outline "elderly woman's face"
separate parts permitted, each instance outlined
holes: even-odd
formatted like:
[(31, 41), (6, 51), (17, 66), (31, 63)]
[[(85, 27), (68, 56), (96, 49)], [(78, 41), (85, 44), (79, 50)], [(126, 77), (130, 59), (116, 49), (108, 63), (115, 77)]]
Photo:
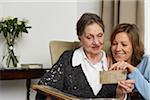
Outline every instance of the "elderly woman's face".
[(131, 61), (131, 59), (133, 51), (132, 44), (126, 32), (120, 32), (122, 33), (118, 33), (115, 37), (115, 39), (114, 39), (112, 44), (111, 47), (112, 52), (113, 56), (116, 61), (126, 61), (130, 63)]
[(80, 39), (81, 45), (82, 45), (84, 49), (86, 54), (89, 54), (93, 55), (97, 54), (95, 55), (99, 54), (101, 49), (102, 49), (104, 40), (104, 34), (102, 28), (96, 23), (92, 23), (94, 24), (91, 24), (85, 27), (83, 35), (79, 37)]

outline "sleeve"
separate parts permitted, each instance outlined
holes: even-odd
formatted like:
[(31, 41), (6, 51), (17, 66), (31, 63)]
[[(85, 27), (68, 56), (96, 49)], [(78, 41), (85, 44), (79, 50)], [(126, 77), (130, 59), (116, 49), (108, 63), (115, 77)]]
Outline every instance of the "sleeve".
[[(150, 82), (149, 84), (148, 80), (145, 79), (145, 78), (137, 68), (136, 70), (135, 70), (127, 76), (130, 77), (128, 78), (135, 80), (135, 86), (138, 91), (146, 100), (150, 100)], [(150, 67), (149, 65), (148, 67)], [(150, 78), (150, 75), (149, 76)]]
[[(64, 59), (65, 54), (64, 53), (60, 56), (59, 60), (55, 63), (57, 64), (54, 64), (48, 72), (44, 74), (42, 78), (40, 80), (38, 84), (43, 85), (51, 86), (52, 87), (60, 90), (61, 92), (63, 89), (64, 78), (63, 80), (64, 76), (64, 70), (65, 64), (64, 66), (65, 62), (65, 57)], [(38, 92), (37, 92), (36, 96), (36, 100), (45, 100), (46, 96), (45, 96), (42, 94)]]
[(44, 75), (40, 80), (38, 84), (40, 84), (50, 86), (55, 88), (60, 89), (64, 86), (62, 86), (63, 84), (63, 78), (64, 74), (63, 76), (64, 71), (63, 64), (58, 62), (58, 63), (53, 66), (52, 67), (48, 72), (44, 74)]

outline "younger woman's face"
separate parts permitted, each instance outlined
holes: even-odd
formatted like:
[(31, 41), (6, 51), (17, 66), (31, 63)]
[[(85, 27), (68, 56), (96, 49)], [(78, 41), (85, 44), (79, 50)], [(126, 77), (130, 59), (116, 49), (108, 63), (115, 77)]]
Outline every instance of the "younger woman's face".
[(94, 24), (91, 24), (85, 27), (84, 32), (82, 35), (83, 36), (78, 37), (80, 38), (81, 45), (82, 45), (84, 49), (86, 54), (95, 55), (99, 54), (101, 49), (102, 49), (104, 40), (104, 33), (102, 29), (97, 23), (92, 23)]
[(131, 59), (133, 51), (132, 44), (126, 32), (122, 32), (118, 33), (115, 37), (115, 38), (112, 43), (111, 48), (112, 53), (114, 58), (117, 62), (120, 61), (125, 61), (129, 63), (131, 62)]

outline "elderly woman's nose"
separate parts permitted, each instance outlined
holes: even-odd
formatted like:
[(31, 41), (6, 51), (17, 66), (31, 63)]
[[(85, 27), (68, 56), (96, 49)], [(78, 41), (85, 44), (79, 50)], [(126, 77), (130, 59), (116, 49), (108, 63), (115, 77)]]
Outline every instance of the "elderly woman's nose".
[(94, 44), (98, 44), (99, 43), (99, 39), (95, 37), (94, 39), (93, 37), (93, 42)]

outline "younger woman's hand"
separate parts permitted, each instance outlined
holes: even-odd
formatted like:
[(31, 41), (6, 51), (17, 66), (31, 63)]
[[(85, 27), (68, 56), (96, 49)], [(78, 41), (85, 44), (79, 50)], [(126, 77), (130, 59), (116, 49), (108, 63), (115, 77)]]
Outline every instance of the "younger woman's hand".
[(123, 61), (118, 61), (120, 62), (115, 63), (110, 66), (109, 70), (127, 70), (129, 73), (135, 70), (137, 68), (128, 63)]

